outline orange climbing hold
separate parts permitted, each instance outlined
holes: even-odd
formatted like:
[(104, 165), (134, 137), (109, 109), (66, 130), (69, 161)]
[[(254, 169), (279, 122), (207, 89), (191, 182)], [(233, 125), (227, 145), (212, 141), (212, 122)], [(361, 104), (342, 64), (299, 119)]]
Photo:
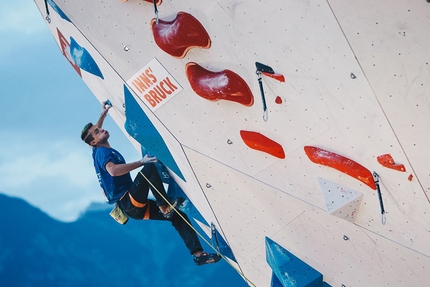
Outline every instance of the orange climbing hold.
[(390, 154), (385, 154), (377, 157), (378, 162), (385, 167), (396, 170), (404, 172), (406, 172), (406, 170), (403, 164), (396, 164)]
[(309, 146), (304, 147), (305, 152), (309, 158), (312, 162), (330, 167), (335, 169), (359, 180), (367, 185), (376, 191), (376, 186), (371, 172), (363, 166), (352, 160), (340, 155), (320, 148)]
[(150, 24), (156, 44), (165, 52), (176, 58), (183, 58), (190, 49), (195, 47), (208, 48), (211, 46), (211, 41), (209, 36), (205, 29), (202, 25), (196, 18), (189, 14), (184, 12), (179, 12), (174, 20), (170, 21), (163, 21), (160, 18), (157, 25), (156, 19), (152, 19)]
[(237, 74), (229, 70), (225, 70), (218, 72), (213, 72), (205, 69), (199, 65), (193, 62), (186, 64), (186, 75), (191, 86), (195, 93), (204, 98), (211, 101), (226, 100), (236, 102), (248, 106), (253, 106), (254, 100), (251, 90), (244, 80)]
[(247, 146), (253, 149), (265, 152), (274, 156), (278, 158), (284, 159), (285, 155), (284, 151), (281, 145), (261, 134), (256, 132), (240, 130), (240, 134), (243, 140)]

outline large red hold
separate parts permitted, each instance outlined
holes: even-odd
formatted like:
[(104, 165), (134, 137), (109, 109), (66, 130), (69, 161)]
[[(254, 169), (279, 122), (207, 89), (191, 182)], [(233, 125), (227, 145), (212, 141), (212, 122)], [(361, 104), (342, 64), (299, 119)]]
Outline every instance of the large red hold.
[(330, 167), (335, 169), (359, 180), (364, 183), (370, 187), (374, 190), (376, 190), (376, 186), (373, 177), (372, 173), (367, 169), (361, 165), (354, 161), (338, 154), (320, 148), (309, 146), (304, 147), (305, 152), (309, 158), (312, 162)]
[(278, 158), (284, 159), (285, 155), (284, 151), (281, 145), (274, 141), (261, 134), (256, 132), (240, 130), (240, 134), (243, 140), (247, 146), (253, 149), (265, 152), (274, 156)]
[(205, 69), (199, 65), (193, 62), (186, 64), (186, 74), (190, 84), (195, 93), (204, 98), (211, 101), (226, 100), (236, 102), (248, 106), (253, 106), (254, 100), (251, 90), (244, 80), (237, 74), (229, 70), (224, 70), (217, 72), (213, 72)]
[(159, 19), (157, 24), (156, 19), (152, 19), (150, 24), (156, 44), (165, 52), (174, 57), (179, 58), (183, 58), (191, 48), (197, 47), (202, 48), (209, 48), (211, 45), (211, 41), (209, 36), (202, 24), (194, 17), (190, 14), (183, 12), (179, 12), (174, 20), (170, 21), (164, 21)]

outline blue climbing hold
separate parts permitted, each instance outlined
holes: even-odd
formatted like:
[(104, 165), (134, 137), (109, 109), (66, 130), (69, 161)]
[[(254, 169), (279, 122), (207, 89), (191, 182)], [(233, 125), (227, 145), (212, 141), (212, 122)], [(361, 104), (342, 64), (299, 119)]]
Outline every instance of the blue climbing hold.
[(276, 278), (272, 278), (272, 287), (276, 287), (280, 286), (287, 287), (324, 287), (329, 285), (324, 283), (322, 274), (298, 258), (268, 237), (266, 237), (266, 260), (270, 267), (271, 267)]

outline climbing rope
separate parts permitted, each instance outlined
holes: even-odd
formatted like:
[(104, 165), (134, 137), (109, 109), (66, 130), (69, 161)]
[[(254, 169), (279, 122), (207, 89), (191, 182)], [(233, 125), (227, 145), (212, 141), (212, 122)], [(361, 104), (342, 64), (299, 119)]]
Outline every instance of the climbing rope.
[(256, 287), (256, 285), (245, 276), (245, 274), (238, 269), (229, 261), (227, 257), (226, 257), (222, 254), (205, 238), (192, 226), (190, 222), (186, 220), (180, 212), (170, 203), (168, 199), (163, 196), (163, 195), (152, 183), (143, 173), (142, 171), (138, 172), (144, 177), (151, 186), (169, 205), (182, 219), (183, 220), (187, 223), (202, 240), (206, 243), (217, 253), (233, 268), (236, 272), (242, 276), (247, 283), (252, 285), (252, 286)]

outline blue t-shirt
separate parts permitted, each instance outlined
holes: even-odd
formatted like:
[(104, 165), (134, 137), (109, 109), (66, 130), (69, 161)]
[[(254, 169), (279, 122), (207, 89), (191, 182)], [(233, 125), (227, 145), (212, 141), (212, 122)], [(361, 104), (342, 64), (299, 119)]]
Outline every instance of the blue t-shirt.
[(94, 161), (94, 165), (99, 182), (109, 204), (112, 204), (119, 200), (122, 196), (130, 187), (133, 181), (132, 181), (130, 173), (125, 174), (120, 176), (111, 176), (106, 169), (106, 165), (109, 161), (115, 164), (126, 164), (125, 160), (121, 154), (113, 148), (99, 147), (97, 148), (93, 147), (92, 156)]

